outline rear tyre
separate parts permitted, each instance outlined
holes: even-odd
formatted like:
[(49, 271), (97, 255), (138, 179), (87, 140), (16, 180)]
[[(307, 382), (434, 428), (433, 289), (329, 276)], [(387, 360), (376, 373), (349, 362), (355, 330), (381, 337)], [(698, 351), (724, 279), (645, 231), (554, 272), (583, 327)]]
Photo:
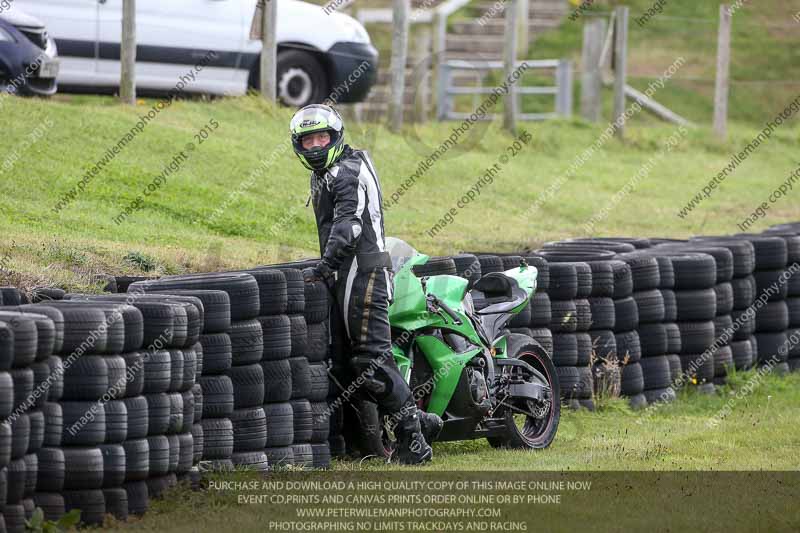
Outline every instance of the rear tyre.
[(516, 400), (514, 407), (527, 412), (539, 411), (540, 416), (531, 416), (512, 409), (506, 409), (504, 415), (506, 428), (505, 435), (486, 438), (492, 446), (520, 449), (540, 449), (548, 447), (555, 437), (560, 419), (560, 390), (555, 366), (546, 352), (538, 343), (524, 336), (511, 335), (508, 344), (508, 357), (523, 360), (543, 375), (551, 388), (549, 405), (544, 406), (545, 411), (541, 412), (542, 408), (529, 401)]

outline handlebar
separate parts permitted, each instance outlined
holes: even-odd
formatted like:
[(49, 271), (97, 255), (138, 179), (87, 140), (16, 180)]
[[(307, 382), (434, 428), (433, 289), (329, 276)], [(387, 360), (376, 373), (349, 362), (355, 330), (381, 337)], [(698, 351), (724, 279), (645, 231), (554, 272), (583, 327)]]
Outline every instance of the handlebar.
[[(429, 294), (427, 298), (429, 305), (437, 307), (444, 311), (453, 321), (457, 325), (462, 325), (463, 323), (461, 319), (455, 311), (446, 304), (434, 296)], [(433, 309), (434, 312), (438, 311), (437, 309)]]

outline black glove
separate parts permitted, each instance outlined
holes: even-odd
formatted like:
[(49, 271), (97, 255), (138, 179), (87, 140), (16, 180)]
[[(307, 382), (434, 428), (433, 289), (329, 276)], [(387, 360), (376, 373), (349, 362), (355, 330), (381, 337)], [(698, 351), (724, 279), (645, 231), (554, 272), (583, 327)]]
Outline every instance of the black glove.
[(310, 283), (321, 281), (330, 286), (332, 285), (334, 278), (334, 272), (327, 264), (322, 261), (320, 261), (316, 266), (303, 269), (303, 277), (305, 282)]

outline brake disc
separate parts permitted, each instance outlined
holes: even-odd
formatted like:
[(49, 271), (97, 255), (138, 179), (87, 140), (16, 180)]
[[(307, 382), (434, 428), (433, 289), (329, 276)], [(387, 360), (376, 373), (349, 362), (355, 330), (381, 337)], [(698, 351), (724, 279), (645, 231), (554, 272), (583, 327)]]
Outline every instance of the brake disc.
[(547, 401), (542, 402), (540, 406), (535, 405), (535, 403), (528, 401), (528, 407), (530, 410), (532, 415), (537, 419), (544, 418), (550, 410), (551, 406), (550, 400), (545, 400)]

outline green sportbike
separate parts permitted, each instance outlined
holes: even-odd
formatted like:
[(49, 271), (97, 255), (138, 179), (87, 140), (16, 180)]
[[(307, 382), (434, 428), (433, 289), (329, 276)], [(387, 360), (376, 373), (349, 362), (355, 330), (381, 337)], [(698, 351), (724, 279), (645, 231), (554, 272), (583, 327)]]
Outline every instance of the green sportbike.
[[(538, 449), (548, 447), (556, 435), (560, 418), (559, 383), (550, 355), (533, 339), (521, 334), (507, 334), (503, 331), (510, 318), (525, 308), (536, 289), (537, 269), (522, 262), (518, 268), (483, 275), (470, 291), (467, 278), (450, 275), (416, 276), (412, 267), (425, 264), (429, 258), (400, 239), (388, 237), (385, 245), (391, 256), (394, 276), (394, 299), (389, 308), (393, 355), (400, 370), (410, 387), (419, 408), (443, 417), (444, 426), (437, 440), (446, 441), (486, 438), (492, 446), (522, 449)], [(366, 402), (362, 408), (362, 451), (388, 458), (394, 446), (391, 418), (380, 414), (375, 403)]]

